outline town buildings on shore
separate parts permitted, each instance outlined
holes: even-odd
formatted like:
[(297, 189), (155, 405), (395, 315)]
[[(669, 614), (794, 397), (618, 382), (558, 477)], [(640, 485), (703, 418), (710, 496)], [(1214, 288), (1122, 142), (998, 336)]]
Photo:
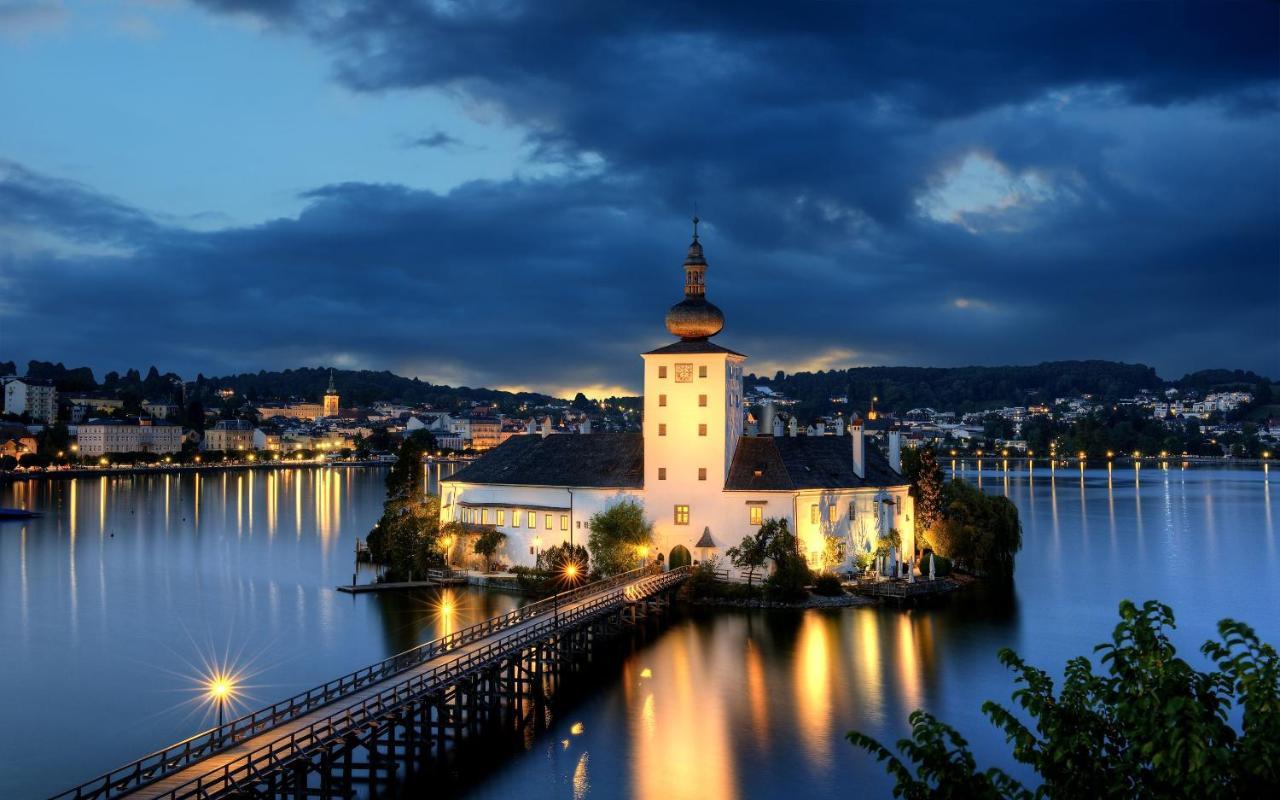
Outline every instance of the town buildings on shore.
[(7, 375), (3, 380), (3, 405), (5, 414), (26, 415), (35, 420), (51, 424), (56, 420), (58, 404), (57, 399), (57, 390), (52, 381)]
[(183, 432), (181, 426), (164, 421), (144, 417), (135, 419), (95, 419), (77, 426), (76, 441), (80, 454), (87, 457), (99, 457), (119, 453), (151, 453), (163, 455), (172, 455), (181, 451)]
[[(491, 528), (506, 533), (505, 560), (532, 566), (540, 550), (565, 542), (585, 544), (591, 516), (623, 500), (640, 501), (653, 524), (660, 557), (675, 566), (723, 552), (771, 518), (787, 520), (811, 566), (842, 568), (858, 554), (873, 551), (879, 538), (897, 530), (905, 553), (914, 551), (914, 509), (907, 482), (900, 473), (900, 433), (887, 429), (887, 457), (867, 445), (863, 423), (857, 420), (839, 435), (770, 427), (754, 436), (746, 434), (742, 368), (748, 357), (711, 341), (724, 325), (723, 313), (705, 298), (706, 265), (696, 224), (685, 264), (685, 299), (667, 311), (666, 328), (679, 339), (643, 354), (644, 406), (642, 431), (554, 437), (547, 431), (511, 438), (441, 484), (441, 523), (457, 522), (473, 532)], [(843, 555), (840, 563), (826, 561), (834, 551)]]

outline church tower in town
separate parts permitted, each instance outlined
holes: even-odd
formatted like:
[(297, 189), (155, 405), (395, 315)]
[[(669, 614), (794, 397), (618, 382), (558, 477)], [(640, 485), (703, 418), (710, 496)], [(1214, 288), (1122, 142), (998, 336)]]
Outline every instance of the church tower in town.
[(746, 357), (710, 341), (724, 326), (724, 313), (705, 298), (707, 264), (697, 229), (699, 220), (695, 216), (693, 237), (684, 265), (684, 298), (666, 313), (666, 327), (679, 341), (644, 354), (644, 484), (647, 512), (659, 532), (674, 541), (688, 540), (691, 547), (710, 520), (724, 486), (743, 427), (742, 365)]
[(338, 416), (339, 412), (339, 396), (334, 384), (333, 370), (331, 368), (329, 379), (329, 384), (323, 398), (323, 416), (328, 417)]

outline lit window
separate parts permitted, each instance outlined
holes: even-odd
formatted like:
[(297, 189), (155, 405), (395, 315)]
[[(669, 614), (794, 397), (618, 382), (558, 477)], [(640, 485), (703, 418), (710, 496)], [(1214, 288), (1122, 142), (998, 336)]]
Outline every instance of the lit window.
[(666, 424), (661, 422), (658, 426), (658, 436), (666, 436)]
[(837, 521), (838, 517), (838, 511), (836, 506), (833, 504), (828, 507), (828, 520), (833, 523)]
[(852, 523), (856, 517), (856, 502), (850, 501), (848, 509), (848, 513), (850, 522)]
[(707, 394), (699, 394), (699, 407), (707, 407)]
[(529, 528), (532, 529), (536, 528), (536, 512), (530, 510), (527, 514), (527, 523)]
[(698, 468), (698, 480), (703, 481), (707, 479), (707, 468)]
[(676, 505), (674, 511), (674, 522), (678, 525), (685, 525), (689, 524), (689, 505)]
[(658, 480), (666, 480), (666, 467), (658, 467)]
[(544, 515), (544, 526), (546, 530), (553, 530), (553, 515), (548, 513)]
[(497, 511), (497, 526), (506, 526), (506, 511), (501, 509)]
[(698, 425), (698, 435), (706, 437), (707, 433), (707, 425), (704, 423)]
[(658, 377), (661, 379), (665, 379), (667, 376), (667, 366), (658, 366)]
[(699, 365), (699, 378), (706, 378), (708, 374), (708, 370), (706, 365)]
[(512, 527), (517, 528), (521, 527), (521, 516), (519, 511), (513, 508), (512, 513)]
[(815, 524), (819, 522), (819, 507), (815, 504), (811, 504), (810, 509), (810, 521)]
[(753, 505), (749, 507), (749, 523), (752, 525), (763, 525), (763, 506), (759, 505)]
[(488, 524), (488, 509), (480, 509), (480, 524)]
[(569, 522), (568, 515), (564, 514), (560, 514), (560, 528), (563, 532), (569, 530)]
[(658, 397), (658, 403), (659, 407), (665, 407), (667, 404), (667, 396), (664, 394), (660, 394)]

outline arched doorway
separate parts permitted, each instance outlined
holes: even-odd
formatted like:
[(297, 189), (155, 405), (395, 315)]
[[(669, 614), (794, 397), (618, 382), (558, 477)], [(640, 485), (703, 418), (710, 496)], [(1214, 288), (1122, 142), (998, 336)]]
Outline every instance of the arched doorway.
[(690, 551), (684, 545), (676, 545), (670, 552), (668, 560), (668, 569), (674, 569), (691, 564), (692, 560)]

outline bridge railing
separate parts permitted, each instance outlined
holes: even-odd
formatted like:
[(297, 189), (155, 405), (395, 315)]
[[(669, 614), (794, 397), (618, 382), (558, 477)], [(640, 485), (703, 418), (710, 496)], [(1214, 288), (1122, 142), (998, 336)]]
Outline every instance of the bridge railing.
[(51, 800), (106, 800), (138, 788), (219, 751), (371, 685), (413, 668), (440, 655), (550, 611), (556, 606), (633, 581), (657, 569), (654, 564), (591, 583), (521, 607), (430, 641), (357, 670), (154, 752), (57, 795)]
[(213, 800), (242, 782), (293, 764), (299, 755), (349, 733), (360, 730), (364, 725), (427, 693), (437, 690), (504, 655), (551, 636), (561, 627), (570, 627), (609, 612), (624, 604), (666, 589), (690, 575), (690, 566), (684, 566), (665, 573), (657, 572), (637, 586), (616, 589), (564, 611), (554, 618), (507, 634), (478, 648), (390, 687), (373, 696), (260, 747), (161, 796), (162, 800)]

